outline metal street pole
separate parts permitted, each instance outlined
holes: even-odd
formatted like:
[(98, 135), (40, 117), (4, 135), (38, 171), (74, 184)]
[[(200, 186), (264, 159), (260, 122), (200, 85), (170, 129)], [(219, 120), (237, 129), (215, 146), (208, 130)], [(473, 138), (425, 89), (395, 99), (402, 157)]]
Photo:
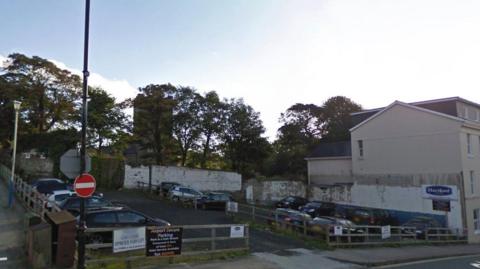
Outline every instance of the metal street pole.
[[(88, 90), (88, 78), (89, 74), (88, 69), (88, 51), (89, 29), (90, 5), (90, 0), (86, 0), (85, 13), (85, 20), (84, 43), (84, 55), (83, 76), (82, 109), (82, 120), (81, 141), (80, 158), (81, 174), (86, 173), (86, 147), (87, 125), (88, 120), (87, 119), (88, 106), (87, 102)], [(80, 209), (80, 223), (78, 233), (78, 254), (77, 269), (84, 269), (85, 267), (85, 198), (81, 198)]]
[(11, 208), (13, 204), (14, 188), (15, 167), (16, 157), (17, 136), (18, 123), (19, 109), (20, 111), (21, 102), (17, 101), (14, 101), (15, 118), (14, 129), (13, 149), (12, 158), (11, 178), (9, 184), (9, 192), (8, 203), (8, 207)]

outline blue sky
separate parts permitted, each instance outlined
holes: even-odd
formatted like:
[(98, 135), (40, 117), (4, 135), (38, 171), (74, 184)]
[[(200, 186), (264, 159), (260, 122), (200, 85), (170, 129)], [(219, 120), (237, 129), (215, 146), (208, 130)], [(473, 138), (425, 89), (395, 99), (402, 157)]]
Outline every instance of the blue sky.
[[(92, 0), (91, 16), (90, 59), (91, 82), (102, 86), (119, 99), (134, 96), (136, 88), (151, 83), (168, 83), (197, 87), (201, 92), (215, 90), (223, 97), (242, 97), (260, 113), (271, 139), (275, 136), (280, 113), (297, 102), (322, 104), (329, 96), (346, 95), (367, 108), (387, 105), (395, 100), (410, 101), (457, 96), (480, 102), (480, 34), (480, 1), (408, 0), (363, 0), (341, 1), (305, 0), (231, 0), (225, 1), (201, 0), (167, 0)], [(82, 69), (84, 1), (76, 0), (49, 1), (0, 0), (0, 59), (12, 52), (20, 52), (50, 59), (65, 67), (78, 71)]]

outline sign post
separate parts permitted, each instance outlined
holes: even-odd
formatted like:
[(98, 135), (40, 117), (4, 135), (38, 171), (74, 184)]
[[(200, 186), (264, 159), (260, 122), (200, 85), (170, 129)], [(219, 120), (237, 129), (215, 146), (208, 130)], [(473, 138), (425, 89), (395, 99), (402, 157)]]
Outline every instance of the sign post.
[[(87, 171), (86, 162), (86, 151), (87, 129), (87, 125), (88, 105), (87, 101), (88, 91), (88, 78), (89, 74), (88, 69), (88, 52), (89, 30), (90, 8), (90, 0), (85, 0), (85, 17), (84, 40), (83, 74), (82, 97), (82, 119), (81, 138), (80, 159), (80, 163), (81, 173), (85, 173)], [(80, 218), (78, 232), (78, 254), (77, 269), (85, 269), (85, 236), (84, 232), (85, 228), (85, 199), (81, 197), (80, 208)]]

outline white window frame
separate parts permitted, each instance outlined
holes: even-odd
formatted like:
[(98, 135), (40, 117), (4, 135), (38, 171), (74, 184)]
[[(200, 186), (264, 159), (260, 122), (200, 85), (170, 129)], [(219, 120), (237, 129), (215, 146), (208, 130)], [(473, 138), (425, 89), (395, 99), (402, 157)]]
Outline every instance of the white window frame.
[(474, 209), (473, 212), (473, 221), (474, 233), (476, 234), (480, 234), (480, 209)]
[(476, 181), (475, 174), (473, 170), (472, 169), (469, 173), (470, 178), (470, 182), (471, 194), (475, 194)]
[(472, 156), (472, 147), (471, 134), (467, 134), (469, 133), (465, 134), (467, 135), (466, 140), (467, 138), (467, 154), (470, 156)]
[(364, 156), (364, 145), (363, 140), (358, 140), (357, 142), (359, 153), (359, 158), (363, 158)]

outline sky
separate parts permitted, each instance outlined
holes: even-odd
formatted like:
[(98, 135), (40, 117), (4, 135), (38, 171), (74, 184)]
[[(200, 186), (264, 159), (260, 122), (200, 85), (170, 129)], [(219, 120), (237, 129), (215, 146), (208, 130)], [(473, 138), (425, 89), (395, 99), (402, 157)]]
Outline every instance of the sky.
[[(480, 103), (480, 1), (470, 0), (354, 0), (350, 1), (296, 0), (92, 0), (91, 4), (89, 78), (90, 85), (100, 85), (120, 100), (135, 96), (137, 88), (153, 83), (169, 83), (196, 88), (201, 93), (214, 90), (223, 98), (242, 98), (260, 114), (270, 139), (275, 138), (280, 114), (295, 103), (312, 103), (320, 105), (330, 97), (338, 95), (347, 96), (367, 109), (385, 106), (396, 100), (407, 102), (458, 96)], [(13, 51), (40, 56), (78, 73), (83, 67), (83, 44), (84, 0), (64, 0), (60, 1), (0, 0), (0, 61)]]

